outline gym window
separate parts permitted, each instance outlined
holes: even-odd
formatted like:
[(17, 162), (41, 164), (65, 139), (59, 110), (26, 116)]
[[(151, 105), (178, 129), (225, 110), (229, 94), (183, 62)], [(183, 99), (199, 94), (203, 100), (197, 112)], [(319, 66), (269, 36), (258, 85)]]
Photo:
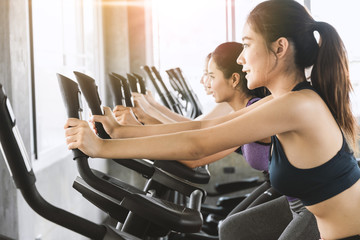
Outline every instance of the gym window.
[(199, 82), (203, 72), (205, 57), (220, 44), (227, 41), (226, 34), (227, 29), (226, 20), (226, 1), (210, 0), (153, 0), (153, 29), (154, 61), (154, 65), (158, 67), (163, 75), (163, 79), (167, 82), (167, 76), (164, 71), (171, 68), (180, 67), (183, 73), (199, 98), (205, 111), (210, 109), (215, 104), (213, 98), (205, 94), (203, 87)]
[(33, 111), (35, 123), (34, 128), (34, 139), (33, 154), (35, 160), (33, 165), (35, 170), (45, 167), (69, 153), (65, 143), (63, 126), (66, 120), (65, 109), (61, 97), (56, 73), (60, 73), (75, 80), (73, 73), (74, 70), (88, 73), (96, 77), (99, 73), (99, 48), (100, 44), (98, 39), (97, 16), (96, 0), (54, 0), (50, 1), (46, 0), (33, 0), (29, 2), (31, 16), (31, 20), (33, 60), (32, 65), (34, 90), (33, 90), (35, 103)]

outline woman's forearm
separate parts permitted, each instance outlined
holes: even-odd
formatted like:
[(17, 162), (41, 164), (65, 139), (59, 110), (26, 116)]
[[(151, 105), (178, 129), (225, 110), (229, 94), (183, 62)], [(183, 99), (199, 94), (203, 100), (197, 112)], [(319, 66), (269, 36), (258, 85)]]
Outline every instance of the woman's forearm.
[(177, 122), (165, 115), (160, 111), (156, 108), (151, 105), (149, 105), (146, 110), (147, 113), (152, 116), (159, 120), (163, 123), (173, 123)]
[(121, 126), (116, 128), (112, 134), (111, 134), (113, 138), (125, 138), (140, 137), (163, 134), (180, 132), (182, 131), (195, 130), (207, 128), (212, 127), (225, 122), (231, 120), (247, 111), (251, 106), (243, 109), (233, 113), (231, 113), (225, 116), (207, 120), (197, 121), (190, 121), (174, 123), (156, 125), (142, 126)]
[(255, 107), (265, 99), (262, 99), (248, 107), (222, 117), (217, 118), (209, 120), (195, 121), (190, 121), (175, 123), (166, 124), (162, 124), (143, 126), (123, 126), (119, 125), (109, 112), (109, 108), (104, 107), (105, 115), (107, 116), (94, 115), (92, 119), (95, 121), (103, 123), (105, 129), (112, 138), (127, 138), (140, 137), (172, 133), (191, 130), (195, 130), (207, 128), (215, 126), (224, 123), (233, 119), (249, 111)]
[[(106, 158), (123, 158), (130, 159), (143, 158), (161, 160), (175, 160), (184, 159), (188, 160), (197, 159), (202, 156), (204, 151), (201, 149), (200, 138), (194, 133), (188, 133), (180, 132), (182, 133), (169, 134), (160, 136), (156, 136), (125, 139), (115, 139), (103, 140), (100, 148), (94, 155), (93, 157)], [(183, 149), (180, 152), (179, 149)]]
[(192, 119), (183, 116), (172, 111), (166, 107), (156, 102), (150, 105), (153, 107), (162, 114), (176, 122), (190, 121)]
[(224, 116), (232, 112), (233, 112), (233, 110), (229, 104), (225, 102), (223, 102), (215, 105), (215, 106), (211, 111), (196, 118), (196, 120), (207, 120), (216, 118)]
[(202, 129), (215, 126), (231, 120), (240, 116), (254, 109), (271, 100), (272, 98), (272, 96), (270, 95), (245, 108), (243, 108), (237, 111), (233, 112), (230, 113), (223, 116), (220, 116), (213, 118), (210, 119), (206, 118), (200, 120)]
[(201, 122), (199, 121), (190, 121), (186, 122), (176, 123), (163, 124), (139, 126), (120, 126), (115, 129), (111, 135), (114, 138), (125, 138), (144, 137), (148, 136), (165, 134), (185, 131), (192, 130), (196, 130), (201, 128)]
[(205, 157), (197, 160), (190, 160), (192, 161), (186, 160), (180, 160), (178, 161), (182, 163), (190, 168), (194, 168), (212, 163), (221, 159), (234, 152), (237, 148), (232, 148), (210, 155)]

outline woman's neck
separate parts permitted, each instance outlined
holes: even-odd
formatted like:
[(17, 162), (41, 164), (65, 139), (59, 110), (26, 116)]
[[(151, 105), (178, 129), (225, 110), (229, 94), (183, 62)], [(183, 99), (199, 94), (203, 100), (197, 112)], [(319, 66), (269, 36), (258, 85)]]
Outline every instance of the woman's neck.
[(278, 97), (289, 92), (299, 83), (306, 80), (305, 75), (298, 72), (294, 72), (290, 74), (283, 74), (277, 77), (276, 77), (274, 81), (269, 81), (269, 83), (267, 87), (271, 93), (273, 97)]
[(235, 111), (237, 111), (243, 108), (245, 108), (248, 102), (252, 97), (253, 96), (245, 96), (241, 94), (242, 95), (237, 95), (230, 101), (228, 103), (232, 108)]

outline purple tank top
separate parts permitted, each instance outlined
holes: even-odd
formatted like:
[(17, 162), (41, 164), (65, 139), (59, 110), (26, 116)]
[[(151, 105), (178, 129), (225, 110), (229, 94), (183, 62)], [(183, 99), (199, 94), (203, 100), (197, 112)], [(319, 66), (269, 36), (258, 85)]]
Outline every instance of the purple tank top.
[[(252, 168), (262, 171), (268, 171), (269, 165), (269, 163), (270, 143), (253, 142), (248, 144), (244, 144), (241, 148), (242, 153), (245, 159), (249, 164)], [(251, 99), (250, 99), (246, 106), (247, 107), (259, 100), (262, 98), (253, 98)]]
[[(269, 163), (270, 158), (269, 157), (270, 153), (271, 143), (252, 142), (253, 143), (245, 144), (240, 147), (243, 155), (245, 159), (249, 164), (252, 168), (262, 171), (268, 171), (269, 167)], [(262, 98), (253, 98), (251, 99), (250, 99), (246, 106), (247, 107), (259, 100)], [(292, 202), (299, 199), (293, 197), (287, 196), (286, 197), (289, 202)]]

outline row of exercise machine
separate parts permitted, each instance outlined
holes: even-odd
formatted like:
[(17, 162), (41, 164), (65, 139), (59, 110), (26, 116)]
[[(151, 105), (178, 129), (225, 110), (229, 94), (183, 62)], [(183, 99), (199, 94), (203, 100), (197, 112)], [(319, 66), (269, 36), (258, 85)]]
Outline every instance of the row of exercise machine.
[[(175, 161), (156, 161), (140, 159), (112, 159), (115, 163), (139, 173), (147, 180), (144, 189), (140, 189), (105, 173), (90, 168), (87, 156), (78, 150), (73, 150), (73, 158), (76, 162), (79, 174), (72, 186), (78, 191), (89, 201), (105, 212), (119, 224), (115, 225), (97, 224), (52, 205), (42, 198), (35, 185), (36, 178), (32, 169), (16, 125), (15, 117), (4, 89), (0, 83), (0, 143), (1, 150), (15, 184), (30, 207), (41, 216), (59, 225), (92, 239), (218, 239), (217, 232), (217, 221), (223, 219), (231, 210), (235, 206), (247, 196), (242, 195), (234, 197), (220, 197), (216, 206), (204, 204), (206, 195), (221, 196), (230, 192), (251, 188), (259, 185), (263, 182), (256, 177), (226, 184), (219, 184), (215, 187), (216, 192), (207, 193), (201, 185), (209, 183), (210, 175), (206, 167), (191, 169)], [(178, 97), (167, 88), (160, 74), (155, 67), (142, 66), (142, 69), (153, 85), (164, 105), (176, 113), (182, 114), (186, 113), (190, 118), (194, 118), (202, 114), (201, 104), (179, 68), (168, 70), (169, 82)], [(93, 115), (102, 115), (101, 101), (95, 80), (91, 77), (79, 72), (73, 72), (77, 81), (57, 73), (60, 88), (68, 118), (80, 118), (82, 110), (81, 95), (83, 95)], [(108, 82), (113, 97), (114, 105), (123, 105), (132, 108), (131, 92), (145, 93), (146, 87), (144, 79), (140, 74), (128, 73), (125, 77), (116, 73), (110, 73)], [(97, 135), (102, 138), (110, 138), (100, 123), (96, 123)]]

